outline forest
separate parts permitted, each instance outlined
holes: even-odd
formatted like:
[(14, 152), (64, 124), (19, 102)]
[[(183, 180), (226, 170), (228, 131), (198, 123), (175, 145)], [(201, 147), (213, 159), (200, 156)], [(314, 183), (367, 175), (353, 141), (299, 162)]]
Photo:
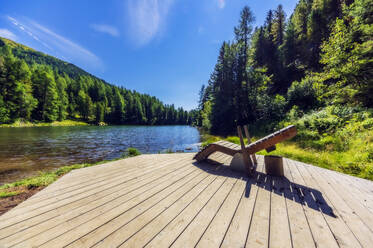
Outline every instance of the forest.
[(236, 125), (248, 124), (252, 135), (259, 136), (291, 124), (297, 125), (298, 134), (291, 144), (280, 146), (277, 152), (282, 155), (366, 178), (373, 178), (373, 0), (299, 0), (292, 14), (288, 17), (280, 4), (275, 10), (268, 10), (264, 24), (254, 28), (255, 17), (249, 7), (244, 7), (240, 14), (238, 24), (233, 30), (235, 39), (221, 43), (216, 64), (207, 83), (200, 90), (199, 106), (196, 112), (196, 124), (210, 134), (223, 136), (236, 135)]
[(74, 65), (44, 54), (10, 40), (0, 37), (0, 124), (12, 123), (16, 121), (33, 122), (50, 122), (68, 120), (80, 120), (94, 124), (128, 124), (155, 125), (192, 124), (192, 119), (188, 112), (173, 105), (164, 104), (158, 99), (152, 96), (112, 85), (88, 73)]

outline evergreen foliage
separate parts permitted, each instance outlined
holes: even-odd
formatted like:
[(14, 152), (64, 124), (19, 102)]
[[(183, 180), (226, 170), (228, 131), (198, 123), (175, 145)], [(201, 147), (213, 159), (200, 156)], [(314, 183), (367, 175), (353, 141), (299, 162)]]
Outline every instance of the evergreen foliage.
[(20, 119), (25, 122), (45, 122), (62, 121), (68, 119), (78, 119), (99, 124), (103, 122), (114, 124), (170, 125), (175, 124), (188, 125), (194, 123), (194, 116), (181, 108), (175, 109), (174, 105), (166, 105), (154, 97), (112, 85), (88, 73), (73, 65), (34, 50), (9, 40), (0, 37), (0, 124), (12, 123)]
[(373, 0), (338, 1), (334, 0), (299, 0), (293, 13), (287, 20), (281, 4), (274, 10), (270, 10), (263, 25), (255, 28), (252, 36), (251, 34), (254, 17), (248, 6), (243, 8), (238, 25), (234, 28), (235, 40), (225, 41), (221, 46), (216, 64), (207, 86), (201, 89), (197, 120), (197, 124), (209, 129), (213, 134), (226, 135), (235, 133), (237, 124), (249, 124), (256, 131), (271, 131), (276, 127), (280, 127), (289, 114), (297, 110), (298, 118), (311, 111), (318, 111), (330, 105), (346, 105), (352, 107), (373, 107)]

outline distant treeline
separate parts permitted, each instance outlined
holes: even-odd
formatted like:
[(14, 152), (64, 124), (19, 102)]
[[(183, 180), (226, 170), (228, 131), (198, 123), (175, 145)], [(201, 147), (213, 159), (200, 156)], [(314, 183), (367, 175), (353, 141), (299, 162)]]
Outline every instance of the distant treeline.
[(233, 41), (225, 42), (221, 46), (216, 65), (207, 85), (201, 88), (197, 124), (212, 133), (225, 135), (235, 133), (237, 124), (248, 124), (252, 127), (270, 130), (291, 115), (301, 117), (307, 112), (333, 105), (363, 107), (373, 108), (373, 0), (299, 0), (292, 15), (287, 19), (281, 4), (274, 10), (270, 10), (263, 25), (254, 29), (254, 16), (249, 7), (243, 7), (238, 25), (234, 29), (235, 37)]
[(176, 108), (172, 105), (163, 104), (160, 100), (154, 97), (109, 84), (73, 65), (31, 49), (22, 45), (0, 37), (0, 123), (11, 123), (19, 119), (26, 121), (48, 122), (61, 121), (67, 119), (81, 119), (88, 122), (116, 124), (139, 124), (148, 125), (191, 124), (193, 121), (189, 113), (181, 108)]

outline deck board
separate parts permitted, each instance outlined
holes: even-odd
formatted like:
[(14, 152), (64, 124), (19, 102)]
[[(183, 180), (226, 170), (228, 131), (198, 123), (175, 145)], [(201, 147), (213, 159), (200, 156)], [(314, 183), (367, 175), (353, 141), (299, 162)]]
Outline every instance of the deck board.
[(263, 156), (258, 156), (257, 174), (249, 178), (241, 173), (231, 171), (228, 167), (231, 157), (221, 153), (211, 154), (209, 163), (203, 162), (197, 163), (193, 158), (194, 154), (156, 154), (144, 155), (72, 171), (32, 197), (0, 217), (0, 247), (197, 247), (370, 247), (373, 242), (373, 182), (345, 175), (288, 159), (284, 159), (284, 178), (268, 176), (264, 171)]

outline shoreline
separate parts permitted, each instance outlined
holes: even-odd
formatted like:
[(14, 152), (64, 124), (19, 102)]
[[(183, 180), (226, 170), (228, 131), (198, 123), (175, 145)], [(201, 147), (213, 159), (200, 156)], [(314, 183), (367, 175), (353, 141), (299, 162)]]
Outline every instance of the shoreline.
[(5, 184), (0, 186), (0, 216), (43, 189), (57, 180), (64, 175), (68, 173), (73, 170), (94, 166), (123, 159), (124, 159), (141, 155), (141, 154), (137, 149), (133, 148), (129, 148), (123, 155), (121, 158), (114, 159), (110, 160), (104, 160), (99, 162), (93, 163), (89, 163), (77, 164), (66, 166), (61, 167), (53, 171), (47, 172), (42, 172), (37, 176), (35, 176), (15, 181), (15, 182)]
[(98, 124), (88, 122), (73, 120), (66, 120), (62, 121), (56, 121), (49, 123), (43, 122), (39, 123), (27, 122), (17, 122), (10, 124), (0, 124), (0, 129), (3, 128), (14, 128), (35, 127), (54, 127), (75, 126), (144, 126), (148, 127), (161, 126), (188, 126), (197, 128), (200, 132), (200, 129), (197, 127), (192, 125), (174, 124), (161, 124), (157, 125), (137, 124), (110, 124), (103, 122), (102, 122)]
[(88, 126), (92, 125), (86, 122), (74, 120), (65, 120), (63, 121), (56, 121), (49, 123), (44, 123), (46, 122), (39, 123), (27, 122), (17, 121), (11, 124), (0, 124), (0, 128), (13, 128), (32, 127), (40, 127), (59, 126)]

